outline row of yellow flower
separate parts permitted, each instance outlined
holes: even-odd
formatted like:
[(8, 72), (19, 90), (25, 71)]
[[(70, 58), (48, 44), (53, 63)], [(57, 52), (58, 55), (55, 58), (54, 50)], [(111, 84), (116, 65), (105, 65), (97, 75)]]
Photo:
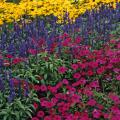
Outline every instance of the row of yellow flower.
[(33, 17), (35, 17), (37, 15), (41, 16), (41, 15), (45, 16), (52, 15), (57, 16), (59, 20), (58, 22), (60, 22), (63, 18), (63, 16), (66, 12), (66, 10), (69, 14), (69, 18), (75, 20), (79, 15), (84, 13), (86, 10), (90, 10), (97, 7), (97, 6), (101, 4), (105, 4), (112, 3), (112, 4), (115, 9), (116, 3), (116, 2), (120, 2), (120, 0), (89, 0), (86, 2), (85, 2), (86, 0), (78, 0), (79, 2), (79, 4), (72, 4), (73, 0), (42, 0), (44, 1), (39, 0), (33, 1), (35, 0), (20, 0), (22, 1), (18, 4), (5, 2), (0, 2), (0, 24), (3, 24), (4, 21), (9, 22), (15, 21), (19, 21), (20, 19), (23, 15), (27, 15)]

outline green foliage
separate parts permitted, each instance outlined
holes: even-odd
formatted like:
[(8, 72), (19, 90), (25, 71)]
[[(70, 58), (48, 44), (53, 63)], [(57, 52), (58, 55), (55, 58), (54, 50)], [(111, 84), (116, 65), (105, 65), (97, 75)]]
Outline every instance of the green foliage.
[[(60, 80), (61, 80), (62, 75), (58, 74), (58, 70), (57, 70), (59, 66), (63, 65), (66, 63), (62, 60), (54, 57), (56, 56), (54, 55), (48, 56), (47, 53), (41, 53), (40, 55), (39, 53), (36, 60), (36, 57), (31, 55), (29, 59), (29, 62), (27, 66), (27, 69), (24, 69), (24, 67), (25, 65), (21, 63), (18, 67), (18, 65), (14, 66), (14, 72), (14, 76), (17, 76), (24, 79), (25, 78), (29, 79), (30, 84), (31, 83), (35, 83), (36, 84), (41, 82), (43, 84), (49, 84), (54, 85)], [(41, 77), (41, 80), (37, 79), (40, 77)]]
[(114, 39), (118, 39), (120, 36), (120, 22), (118, 23), (117, 24), (116, 29), (113, 31), (111, 31), (111, 34), (114, 35)]
[(30, 95), (26, 98), (25, 97), (23, 98), (17, 98), (11, 103), (10, 104), (7, 100), (7, 95), (4, 95), (4, 94), (0, 92), (0, 120), (24, 120), (32, 117), (33, 110), (34, 112), (35, 110), (35, 109), (33, 105), (32, 105), (34, 101), (37, 102), (39, 101), (36, 94), (32, 91), (28, 94)]

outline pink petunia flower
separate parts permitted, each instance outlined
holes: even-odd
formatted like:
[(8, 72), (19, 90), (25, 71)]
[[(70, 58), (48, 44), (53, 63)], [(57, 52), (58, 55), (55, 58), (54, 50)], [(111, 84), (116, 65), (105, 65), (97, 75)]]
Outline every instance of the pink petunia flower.
[(73, 70), (77, 70), (79, 66), (77, 65), (79, 64), (72, 64), (71, 67)]
[(107, 113), (103, 113), (104, 118), (107, 119), (109, 118), (109, 114)]
[(89, 62), (89, 66), (93, 68), (97, 68), (98, 66), (98, 62), (97, 61), (95, 62)]
[(120, 116), (120, 109), (116, 106), (112, 106), (111, 109), (111, 111), (115, 114)]
[(56, 93), (57, 92), (57, 88), (54, 86), (55, 87), (48, 86), (48, 90), (52, 93)]
[(75, 103), (79, 103), (81, 98), (79, 95), (75, 94), (73, 94), (71, 98), (72, 103), (74, 104)]
[(88, 76), (92, 76), (94, 74), (92, 70), (90, 70), (87, 72)]
[(55, 115), (56, 114), (56, 110), (53, 108), (52, 108), (48, 110), (48, 113), (51, 115)]
[(89, 85), (90, 85), (90, 87), (94, 88), (98, 88), (99, 86), (99, 84), (97, 80), (96, 81), (92, 81)]
[(70, 82), (66, 79), (64, 79), (62, 80), (63, 84), (68, 85), (69, 83)]
[(80, 120), (91, 120), (89, 117), (88, 113), (86, 111), (82, 113), (80, 117)]
[(75, 43), (78, 44), (81, 42), (82, 38), (78, 36), (77, 38), (76, 36)]
[(100, 74), (101, 74), (105, 71), (105, 67), (101, 67), (97, 69), (97, 73)]
[(117, 48), (120, 48), (120, 42), (117, 46)]
[(51, 101), (54, 105), (55, 104), (58, 102), (58, 99), (56, 98), (52, 98)]
[(40, 86), (38, 85), (34, 85), (34, 90), (39, 91), (40, 90)]
[(97, 104), (97, 106), (100, 110), (104, 109), (104, 106), (100, 104)]
[(38, 104), (35, 102), (34, 101), (33, 105), (36, 110), (38, 108)]
[(95, 106), (96, 105), (96, 101), (94, 99), (90, 99), (87, 103), (87, 105), (91, 106)]
[(48, 101), (44, 100), (43, 99), (40, 103), (42, 107), (45, 107), (47, 105)]
[(86, 89), (82, 92), (86, 95), (89, 96), (89, 97), (93, 95), (93, 92), (91, 90), (87, 89)]
[(120, 120), (120, 115), (113, 115), (110, 120)]
[(33, 49), (29, 49), (28, 52), (29, 53), (33, 55), (37, 54), (37, 50)]
[(94, 109), (93, 113), (92, 111), (93, 118), (97, 118), (97, 119), (101, 117), (102, 114), (101, 111), (100, 111), (96, 109)]
[(23, 61), (23, 59), (19, 58), (15, 58), (12, 60), (12, 64), (17, 64)]
[(61, 74), (64, 74), (67, 70), (67, 68), (63, 66), (58, 68), (58, 72)]
[(45, 106), (47, 108), (51, 108), (56, 104), (52, 102), (51, 102), (47, 102)]
[(119, 80), (120, 80), (120, 75), (116, 76), (116, 79)]
[(81, 77), (80, 73), (75, 73), (73, 76), (73, 78), (78, 79)]
[(58, 83), (57, 83), (56, 87), (55, 85), (56, 89), (57, 89), (61, 88), (63, 84), (64, 83), (60, 82)]
[(61, 116), (57, 115), (56, 114), (53, 118), (53, 120), (62, 120)]
[(115, 68), (112, 70), (116, 73), (119, 73), (120, 71), (120, 69), (116, 68)]
[(37, 117), (42, 118), (43, 118), (45, 114), (44, 113), (43, 111), (38, 111), (37, 113)]
[(46, 85), (41, 85), (40, 88), (40, 90), (44, 92), (45, 91), (47, 91), (47, 89)]
[(46, 116), (45, 115), (44, 120), (52, 120), (52, 116)]
[(108, 95), (110, 99), (114, 101), (115, 104), (119, 104), (120, 103), (120, 99), (119, 99), (118, 95), (116, 95), (113, 93), (109, 93), (109, 95)]
[(13, 56), (9, 54), (6, 54), (6, 57), (9, 58), (13, 58)]

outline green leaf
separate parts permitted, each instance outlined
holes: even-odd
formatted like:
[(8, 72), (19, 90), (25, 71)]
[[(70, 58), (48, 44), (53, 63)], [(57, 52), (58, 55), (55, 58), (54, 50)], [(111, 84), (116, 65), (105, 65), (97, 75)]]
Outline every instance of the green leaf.
[(21, 101), (17, 101), (17, 103), (18, 107), (22, 109), (23, 110), (25, 110), (25, 108), (23, 104), (22, 105)]
[(41, 101), (39, 99), (34, 97), (33, 99), (34, 101), (39, 103)]
[(39, 82), (34, 76), (30, 76), (30, 78), (31, 78), (33, 82), (39, 83)]
[(49, 74), (44, 74), (44, 79), (47, 79), (48, 75)]
[(29, 107), (35, 111), (36, 110), (32, 104), (30, 104)]
[(0, 116), (5, 115), (7, 115), (7, 112), (5, 111), (0, 111)]
[(3, 120), (8, 120), (8, 116), (7, 115), (3, 117)]
[(48, 70), (49, 67), (49, 63), (47, 62), (46, 61), (45, 65)]
[(54, 71), (53, 70), (53, 64), (50, 64), (50, 70)]
[(41, 84), (45, 84), (45, 80), (42, 79), (41, 82)]
[(32, 116), (30, 112), (28, 111), (24, 112), (31, 118), (32, 118)]
[(29, 109), (27, 105), (26, 111), (30, 111), (28, 112), (33, 113), (33, 112), (30, 108)]
[(19, 112), (15, 112), (16, 118), (16, 120), (20, 120), (20, 117)]
[(51, 93), (49, 92), (47, 92), (47, 97), (48, 99)]

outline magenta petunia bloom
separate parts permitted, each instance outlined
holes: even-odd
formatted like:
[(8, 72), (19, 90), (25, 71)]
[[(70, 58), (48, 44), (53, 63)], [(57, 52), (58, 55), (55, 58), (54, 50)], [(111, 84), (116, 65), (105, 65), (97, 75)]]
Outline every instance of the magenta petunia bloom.
[(119, 104), (120, 103), (120, 99), (119, 96), (113, 93), (109, 93), (108, 97), (112, 100), (113, 100), (115, 104)]
[(59, 67), (58, 70), (59, 73), (64, 74), (67, 70), (67, 68), (63, 66), (61, 67)]
[(34, 85), (34, 90), (39, 91), (40, 90), (40, 86), (38, 85)]
[(34, 101), (33, 105), (36, 110), (38, 108), (38, 104), (35, 102)]
[(80, 73), (76, 73), (72, 76), (76, 79), (79, 79), (81, 77)]
[(90, 70), (87, 72), (88, 76), (92, 76), (94, 74), (92, 70)]
[(116, 79), (119, 80), (120, 80), (120, 75), (116, 76)]
[(45, 91), (47, 91), (47, 89), (46, 85), (41, 85), (40, 88), (40, 90), (44, 92)]
[(6, 58), (13, 58), (13, 56), (9, 54), (6, 54)]
[(100, 74), (101, 74), (105, 71), (105, 67), (101, 67), (97, 69), (97, 73)]
[(53, 120), (62, 120), (61, 117), (62, 116), (56, 115), (53, 117)]
[(37, 117), (42, 118), (43, 118), (45, 114), (44, 113), (43, 111), (38, 111), (37, 113)]
[(33, 49), (28, 49), (28, 52), (33, 55), (37, 54), (37, 50)]
[(77, 65), (79, 64), (72, 64), (71, 67), (73, 70), (77, 70), (79, 66)]
[(97, 118), (97, 119), (101, 117), (102, 114), (100, 110), (94, 109), (92, 113), (93, 117), (93, 118)]
[(63, 79), (62, 82), (63, 84), (68, 85), (69, 83), (70, 82), (66, 79)]
[(23, 61), (23, 59), (19, 58), (15, 58), (12, 60), (12, 64), (17, 64)]
[(50, 116), (46, 116), (45, 115), (44, 120), (52, 120), (52, 117)]
[(87, 105), (91, 106), (95, 106), (96, 105), (96, 101), (94, 99), (90, 99), (87, 103)]

